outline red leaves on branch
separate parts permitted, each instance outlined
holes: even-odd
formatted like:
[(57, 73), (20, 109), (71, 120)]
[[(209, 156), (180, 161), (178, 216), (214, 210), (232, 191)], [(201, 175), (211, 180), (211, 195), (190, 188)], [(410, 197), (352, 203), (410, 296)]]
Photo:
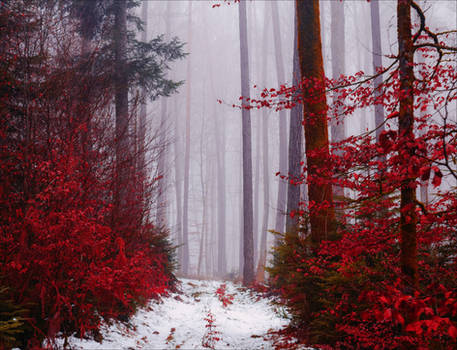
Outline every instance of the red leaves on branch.
[[(276, 249), (274, 266), (270, 270), (272, 286), (276, 287), (291, 312), (293, 323), (287, 330), (304, 343), (321, 348), (360, 348), (367, 349), (430, 348), (437, 344), (448, 349), (457, 348), (457, 234), (457, 195), (449, 183), (455, 183), (456, 173), (457, 144), (455, 138), (457, 124), (447, 110), (456, 99), (454, 83), (457, 79), (457, 72), (447, 63), (438, 66), (421, 64), (417, 72), (428, 84), (417, 81), (413, 85), (415, 125), (414, 137), (398, 134), (399, 79), (397, 70), (389, 71), (389, 79), (377, 88), (383, 93), (375, 99), (371, 80), (364, 82), (361, 75), (326, 81), (326, 91), (338, 94), (337, 103), (329, 106), (329, 118), (344, 118), (374, 104), (383, 104), (386, 114), (385, 124), (376, 142), (374, 132), (351, 137), (331, 146), (332, 153), (329, 157), (318, 151), (312, 153), (319, 163), (318, 176), (308, 176), (305, 169), (301, 177), (309, 184), (329, 183), (344, 189), (344, 196), (335, 202), (338, 224), (337, 237), (329, 237), (316, 248), (310, 246), (309, 227), (310, 213), (329, 203), (302, 203), (302, 207), (288, 214), (299, 218), (301, 223), (299, 234), (286, 233)], [(404, 285), (400, 268), (400, 189), (406, 184), (414, 188), (420, 184), (428, 184), (428, 200), (420, 197), (412, 201), (417, 218), (419, 280), (417, 289)], [(259, 100), (252, 98), (251, 102), (263, 107), (266, 100), (271, 108), (288, 108), (286, 93), (305, 86), (313, 86), (313, 81), (304, 81), (297, 87), (264, 90)], [(315, 101), (321, 97), (312, 95), (307, 98)], [(406, 217), (404, 224), (412, 223), (411, 217)]]

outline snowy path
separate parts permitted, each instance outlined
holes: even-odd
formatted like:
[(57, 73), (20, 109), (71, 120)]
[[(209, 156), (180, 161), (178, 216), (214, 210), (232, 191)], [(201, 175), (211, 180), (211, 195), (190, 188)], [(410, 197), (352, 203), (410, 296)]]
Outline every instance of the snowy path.
[[(211, 342), (216, 349), (272, 349), (272, 344), (262, 338), (271, 329), (277, 330), (288, 322), (278, 315), (267, 299), (255, 297), (231, 283), (226, 283), (226, 295), (233, 295), (233, 303), (224, 307), (216, 292), (223, 282), (181, 279), (183, 294), (175, 294), (168, 298), (164, 298), (163, 303), (151, 303), (148, 308), (139, 310), (131, 321), (132, 327), (128, 328), (120, 324), (102, 327), (102, 334), (104, 338), (102, 343), (74, 338), (70, 339), (71, 348), (76, 349), (193, 349), (211, 348)], [(212, 336), (208, 334), (207, 320), (209, 312), (213, 316), (216, 333)], [(214, 337), (221, 338), (217, 341)]]

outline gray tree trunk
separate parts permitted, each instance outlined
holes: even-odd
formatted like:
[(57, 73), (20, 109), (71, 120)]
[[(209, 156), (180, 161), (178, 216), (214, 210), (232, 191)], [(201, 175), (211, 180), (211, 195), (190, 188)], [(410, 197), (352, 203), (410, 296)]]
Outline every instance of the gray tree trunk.
[[(146, 94), (143, 88), (140, 93), (142, 102), (140, 106), (138, 125), (137, 132), (138, 153), (135, 153), (137, 160), (137, 171), (140, 178), (140, 192), (142, 196), (144, 193), (144, 185), (146, 176), (145, 147), (146, 123), (147, 109)], [(148, 2), (143, 2), (141, 18), (144, 23), (144, 30), (141, 34), (141, 41), (145, 42), (147, 41), (148, 17)], [(142, 211), (145, 209), (143, 206)], [(144, 196), (142, 199), (144, 200)]]
[[(301, 173), (302, 168), (300, 163), (303, 158), (303, 144), (302, 140), (303, 136), (303, 131), (302, 118), (303, 112), (301, 103), (297, 103), (290, 111), (289, 147), (288, 157), (289, 163), (289, 174), (290, 178), (288, 186), (287, 201), (287, 213), (289, 214), (293, 211), (298, 209), (300, 200), (300, 185), (291, 183), (291, 181), (297, 181)], [(300, 82), (300, 69), (297, 44), (297, 27), (295, 23), (294, 28), (294, 43), (293, 66), (293, 72), (292, 81), (294, 86), (298, 86)], [(298, 216), (291, 217), (290, 215), (287, 215), (286, 220), (286, 232), (296, 232), (298, 228)], [(298, 98), (300, 94), (296, 93), (293, 98)]]
[[(256, 278), (257, 282), (262, 282), (264, 279), (264, 269), (266, 264), (267, 246), (268, 225), (270, 205), (270, 172), (271, 170), (269, 164), (269, 147), (268, 142), (269, 138), (268, 131), (268, 113), (265, 107), (262, 111), (262, 149), (263, 157), (262, 161), (263, 181), (263, 213), (259, 249), (259, 258), (257, 267)], [(264, 82), (264, 86), (267, 79), (268, 54), (268, 40), (267, 22), (265, 19), (263, 29), (263, 47), (264, 51), (263, 53), (262, 72), (261, 76)]]
[[(252, 164), (251, 125), (250, 110), (243, 108), (242, 113), (243, 166), (243, 251), (244, 258), (243, 275), (243, 285), (249, 285), (254, 281), (253, 242), (253, 212), (252, 173)], [(239, 4), (239, 20), (240, 42), (241, 90), (241, 94), (245, 99), (250, 97), (249, 84), (249, 71), (247, 37), (246, 0), (241, 0)]]
[[(207, 176), (205, 181), (204, 170), (203, 144), (204, 136), (204, 119), (202, 119), (201, 131), (200, 142), (200, 179), (202, 199), (202, 217), (200, 235), (200, 240), (198, 261), (197, 268), (197, 275), (201, 277), (201, 269), (202, 265), (203, 257), (205, 253), (204, 251), (205, 245), (204, 245), (206, 233), (207, 204), (208, 186), (207, 184), (208, 176)], [(206, 171), (208, 174), (208, 167), (206, 167)], [(205, 98), (202, 99), (205, 100)]]
[[(382, 67), (382, 55), (380, 19), (379, 4), (379, 0), (371, 0), (370, 11), (371, 9), (371, 22), (372, 44), (372, 52), (373, 70), (375, 74), (378, 68)], [(384, 123), (384, 108), (382, 103), (380, 104), (375, 104), (375, 117), (376, 137), (376, 141), (379, 142), (379, 137), (384, 128), (383, 121)], [(378, 75), (374, 80), (374, 88), (378, 87), (382, 83), (383, 79), (382, 75)], [(382, 92), (375, 88), (375, 98), (379, 98)]]
[(181, 158), (182, 151), (180, 145), (180, 122), (178, 118), (178, 114), (175, 109), (174, 132), (174, 153), (175, 157), (174, 161), (175, 167), (175, 183), (176, 205), (176, 230), (178, 250), (178, 257), (179, 269), (182, 273), (183, 251), (183, 238), (182, 221), (183, 217), (182, 212), (183, 207), (182, 194), (182, 156)]
[[(183, 214), (183, 254), (182, 271), (184, 275), (187, 275), (189, 271), (189, 240), (188, 233), (189, 229), (188, 216), (189, 188), (190, 166), (190, 145), (191, 99), (191, 54), (187, 59), (187, 78), (186, 85), (187, 89), (186, 106), (186, 137), (184, 178), (184, 191)], [(191, 53), (192, 45), (192, 1), (189, 0), (188, 27), (188, 49)]]
[[(218, 248), (217, 273), (219, 277), (223, 277), (226, 273), (226, 204), (225, 173), (225, 124), (224, 117), (221, 118), (217, 113), (215, 113), (214, 122), (215, 120), (216, 144), (216, 150), (217, 154), (216, 158), (217, 164), (217, 213), (218, 230), (217, 228), (218, 236)], [(219, 129), (219, 123), (222, 127), (222, 133)]]
[[(338, 79), (341, 75), (345, 73), (345, 27), (344, 6), (344, 2), (336, 1), (331, 1), (331, 51), (332, 73), (333, 79)], [(331, 121), (331, 142), (339, 142), (345, 139), (345, 126), (343, 117), (339, 118), (342, 114), (342, 107), (337, 107), (336, 112), (338, 117), (332, 116)], [(341, 200), (344, 196), (344, 189), (336, 185), (333, 190), (337, 200)], [(334, 104), (338, 102), (338, 93), (333, 94), (333, 102)], [(335, 151), (336, 155), (342, 156), (342, 151)]]
[(115, 208), (115, 213), (122, 222), (126, 221), (125, 213), (127, 208), (127, 199), (129, 180), (130, 145), (129, 138), (129, 123), (128, 100), (128, 86), (125, 81), (125, 69), (127, 57), (127, 11), (126, 0), (116, 0), (114, 4), (115, 17), (114, 36), (115, 64), (115, 129), (116, 143), (115, 147), (116, 159), (116, 174), (114, 200)]
[[(158, 175), (162, 177), (158, 181), (158, 190), (156, 220), (156, 224), (162, 226), (166, 226), (167, 224), (166, 212), (167, 204), (167, 194), (166, 190), (167, 186), (167, 179), (165, 171), (168, 153), (166, 135), (168, 115), (167, 97), (163, 96), (161, 99), (161, 116), (159, 130), (159, 146), (161, 150), (159, 154), (158, 165)], [(166, 10), (166, 26), (165, 30), (166, 36), (170, 34), (171, 2), (168, 0)], [(143, 1), (143, 7), (147, 7), (148, 1)], [(145, 22), (145, 31), (147, 30), (146, 21)], [(140, 124), (140, 133), (141, 131), (141, 122)]]
[[(284, 63), (283, 62), (281, 42), (281, 35), (280, 31), (278, 10), (276, 1), (270, 1), (271, 8), (275, 49), (275, 57), (278, 87), (285, 83)], [(287, 175), (287, 112), (283, 109), (279, 111), (279, 172), (283, 175)], [(284, 233), (286, 202), (286, 196), (287, 186), (285, 181), (279, 178), (278, 183), (277, 210), (276, 214), (275, 231)]]

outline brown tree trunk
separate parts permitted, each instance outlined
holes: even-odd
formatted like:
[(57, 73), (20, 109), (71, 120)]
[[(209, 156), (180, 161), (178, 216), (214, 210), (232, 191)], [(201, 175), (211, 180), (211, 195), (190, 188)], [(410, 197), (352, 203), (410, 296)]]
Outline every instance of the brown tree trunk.
[[(242, 113), (243, 166), (243, 254), (244, 258), (243, 267), (243, 285), (250, 285), (254, 280), (254, 269), (253, 230), (253, 211), (252, 174), (252, 157), (251, 134), (251, 121), (249, 109), (243, 108)], [(245, 0), (241, 0), (239, 4), (239, 20), (240, 42), (241, 90), (242, 96), (246, 99), (250, 97), (249, 86), (249, 70), (247, 34), (246, 4)]]
[[(322, 160), (312, 155), (312, 151), (323, 150), (328, 154), (328, 131), (326, 109), (325, 89), (323, 85), (324, 73), (320, 32), (319, 5), (318, 0), (301, 1), (296, 0), (298, 43), (298, 49), (302, 79), (313, 79), (322, 84), (321, 88), (313, 88), (313, 91), (303, 91), (304, 102), (303, 106), (307, 165), (309, 177), (313, 178), (319, 177), (318, 171), (322, 164)], [(324, 239), (329, 238), (335, 231), (335, 217), (333, 203), (332, 187), (329, 183), (319, 184), (311, 182), (308, 186), (308, 195), (310, 203), (320, 204), (328, 203), (328, 207), (317, 210), (312, 210), (310, 214), (311, 236), (312, 243), (315, 247)], [(312, 100), (305, 98), (311, 95), (315, 96)]]
[[(399, 115), (399, 136), (406, 148), (400, 152), (407, 157), (414, 157), (414, 148), (409, 144), (413, 145), (415, 138), (413, 128), (414, 124), (413, 93), (413, 84), (414, 80), (413, 65), (413, 45), (411, 31), (411, 6), (412, 0), (398, 0), (397, 5), (397, 27), (399, 54), (398, 52), (400, 80)], [(417, 244), (415, 203), (416, 197), (416, 185), (414, 177), (403, 180), (401, 185), (400, 222), (401, 267), (403, 274), (405, 284), (412, 287), (416, 286), (418, 281)]]

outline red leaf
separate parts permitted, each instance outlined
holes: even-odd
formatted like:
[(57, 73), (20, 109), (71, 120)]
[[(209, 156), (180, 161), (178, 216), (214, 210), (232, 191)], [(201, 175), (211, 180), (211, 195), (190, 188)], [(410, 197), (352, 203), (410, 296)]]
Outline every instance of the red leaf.
[(455, 326), (451, 325), (448, 330), (448, 334), (451, 338), (456, 339), (457, 337), (457, 328)]

